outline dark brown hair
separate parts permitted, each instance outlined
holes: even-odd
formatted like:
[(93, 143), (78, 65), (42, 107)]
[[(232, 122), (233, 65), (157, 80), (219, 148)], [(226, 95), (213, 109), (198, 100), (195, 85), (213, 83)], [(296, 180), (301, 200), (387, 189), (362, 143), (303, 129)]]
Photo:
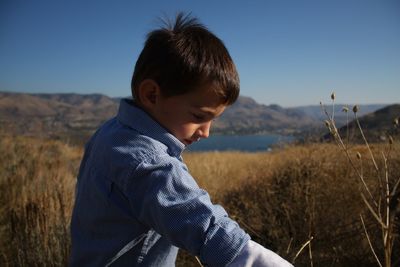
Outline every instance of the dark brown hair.
[(216, 92), (221, 98), (221, 103), (229, 105), (235, 102), (238, 97), (240, 88), (238, 74), (232, 59), (222, 41), (212, 33), (196, 19), (187, 14), (179, 13), (173, 23), (169, 21), (164, 21), (165, 26), (149, 33), (143, 49), (136, 63), (131, 84), (132, 95), (135, 99), (136, 92), (141, 82), (146, 79), (153, 79), (160, 86), (163, 96), (167, 97), (184, 94), (197, 89), (203, 85), (212, 85)]

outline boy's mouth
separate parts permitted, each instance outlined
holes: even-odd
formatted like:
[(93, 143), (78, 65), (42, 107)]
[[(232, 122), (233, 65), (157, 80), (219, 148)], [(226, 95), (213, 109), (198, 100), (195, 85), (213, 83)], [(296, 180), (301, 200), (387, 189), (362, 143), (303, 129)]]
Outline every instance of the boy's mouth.
[(200, 138), (196, 138), (194, 139), (185, 139), (183, 140), (185, 145), (189, 145), (200, 140)]

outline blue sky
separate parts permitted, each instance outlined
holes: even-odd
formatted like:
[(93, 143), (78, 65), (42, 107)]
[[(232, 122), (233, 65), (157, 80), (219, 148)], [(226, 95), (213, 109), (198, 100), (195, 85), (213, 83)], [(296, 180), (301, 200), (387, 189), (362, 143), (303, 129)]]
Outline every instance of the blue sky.
[(0, 91), (28, 92), (33, 93), (42, 92), (55, 93), (59, 92), (100, 93), (110, 96), (126, 96), (130, 94), (130, 82), (134, 65), (144, 43), (146, 33), (158, 26), (156, 18), (163, 15), (174, 16), (177, 11), (189, 11), (224, 41), (238, 68), (241, 80), (241, 94), (252, 97), (261, 103), (268, 104), (276, 103), (283, 106), (318, 105), (320, 100), (328, 102), (332, 89), (336, 92), (338, 102), (350, 104), (381, 103), (400, 103), (400, 0), (350, 0), (330, 1), (326, 0), (304, 1), (297, 0), (231, 1), (90, 1), (44, 1), (0, 0)]

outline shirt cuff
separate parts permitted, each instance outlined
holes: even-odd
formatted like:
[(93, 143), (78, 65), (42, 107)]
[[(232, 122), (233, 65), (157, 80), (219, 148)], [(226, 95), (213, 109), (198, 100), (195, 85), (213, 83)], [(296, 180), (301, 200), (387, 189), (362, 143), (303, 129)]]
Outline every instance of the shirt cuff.
[(249, 240), (240, 253), (227, 267), (293, 267), (293, 265), (288, 262), (275, 253), (265, 248), (259, 244), (251, 240)]

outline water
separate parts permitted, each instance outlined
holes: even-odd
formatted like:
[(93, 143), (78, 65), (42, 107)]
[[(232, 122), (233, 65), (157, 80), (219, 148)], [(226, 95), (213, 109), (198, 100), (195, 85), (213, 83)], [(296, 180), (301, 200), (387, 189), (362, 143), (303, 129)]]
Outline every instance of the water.
[(254, 152), (258, 152), (267, 151), (271, 150), (271, 146), (278, 143), (285, 143), (289, 142), (294, 139), (291, 137), (276, 135), (213, 135), (206, 139), (203, 139), (189, 146), (186, 150), (189, 151), (235, 151)]

